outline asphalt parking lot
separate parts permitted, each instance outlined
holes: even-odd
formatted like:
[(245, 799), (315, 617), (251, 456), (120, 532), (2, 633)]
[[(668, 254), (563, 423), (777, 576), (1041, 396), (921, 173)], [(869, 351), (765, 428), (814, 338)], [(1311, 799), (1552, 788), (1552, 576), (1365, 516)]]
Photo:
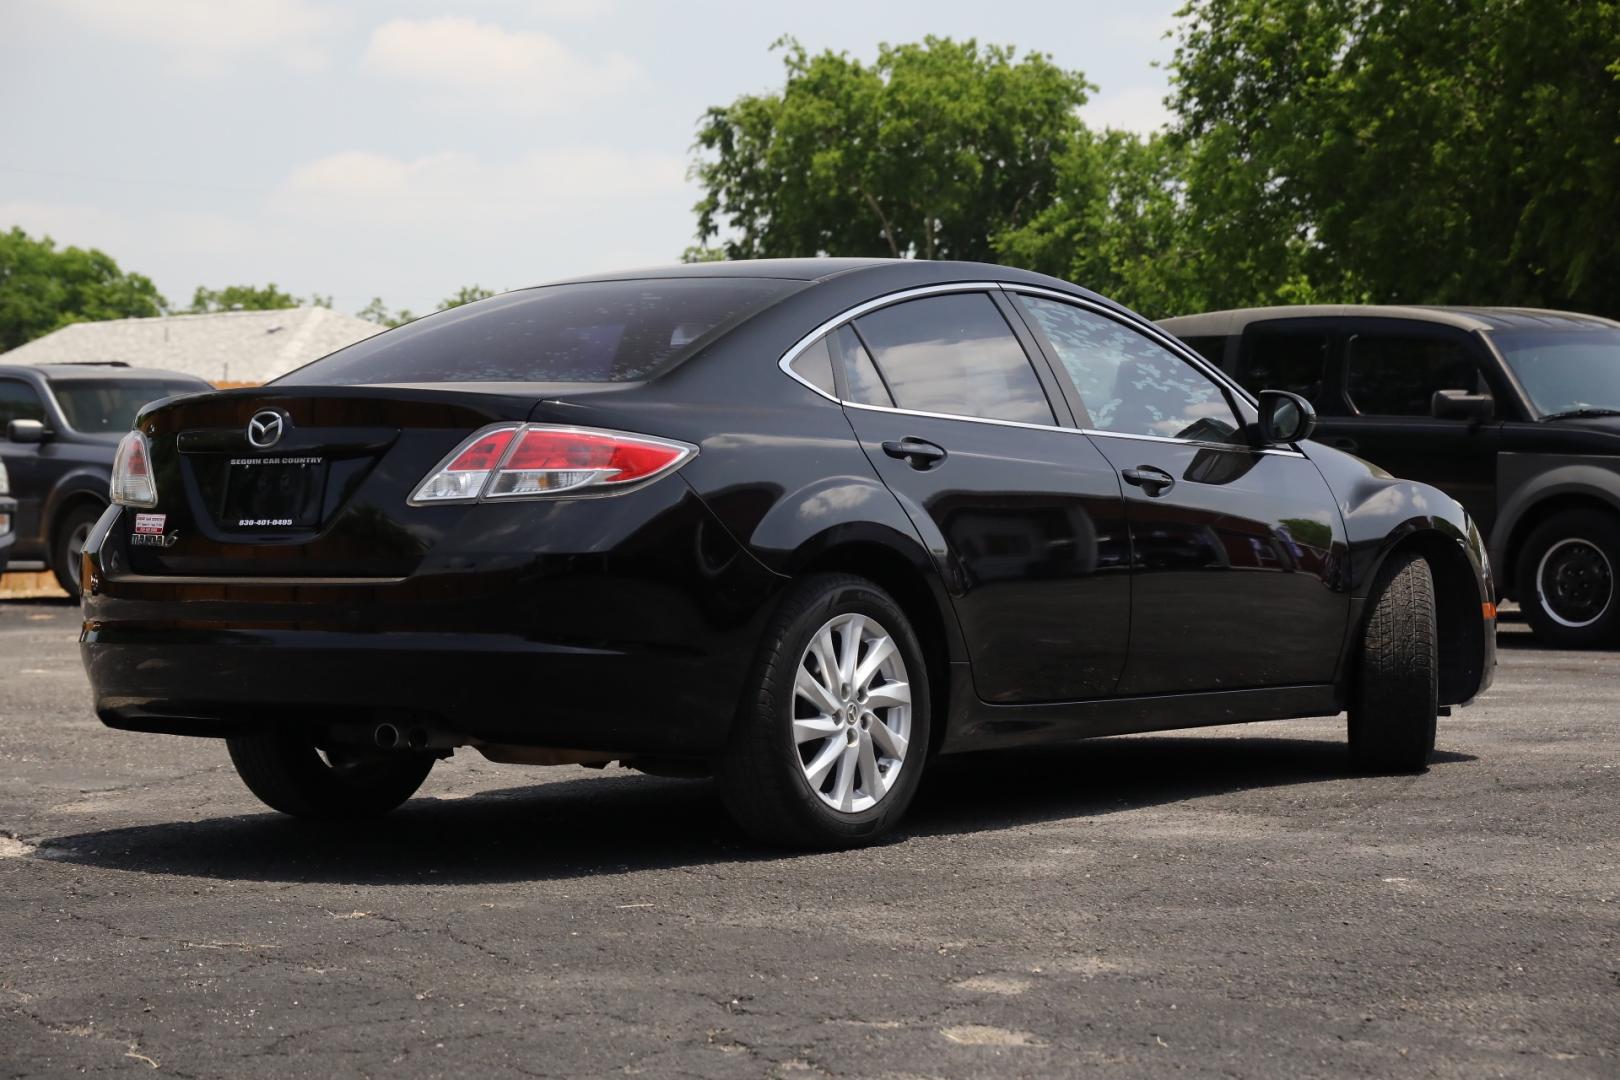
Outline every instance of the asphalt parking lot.
[(104, 731), (92, 715), (76, 648), (77, 610), (59, 601), (0, 603), (0, 1067), (7, 1077), (128, 1072), (199, 1076), (986, 1076), (1093, 1073), (1115, 1076), (1620, 1076), (1620, 654), (1541, 651), (1519, 623), (1505, 625), (1497, 685), (1481, 703), (1442, 721), (1440, 757), (1426, 776), (1366, 779), (1344, 775), (1341, 721), (1304, 721), (1106, 740), (1041, 754), (986, 756), (941, 763), (895, 842), (855, 853), (788, 856), (751, 848), (727, 821), (707, 784), (580, 769), (497, 766), (465, 754), (438, 768), (415, 800), (380, 825), (338, 830), (307, 827), (264, 811), (237, 782), (219, 743)]

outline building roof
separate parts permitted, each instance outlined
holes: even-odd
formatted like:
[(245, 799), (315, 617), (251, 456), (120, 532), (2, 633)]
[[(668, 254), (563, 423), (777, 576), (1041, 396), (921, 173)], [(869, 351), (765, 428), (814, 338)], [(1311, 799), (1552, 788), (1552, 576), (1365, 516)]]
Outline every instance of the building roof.
[(159, 369), (181, 372), (215, 382), (263, 383), (324, 355), (382, 331), (382, 326), (319, 306), (261, 311), (242, 311), (75, 323), (0, 354), (0, 364), (43, 364), (119, 360), (133, 369)]
[(1273, 320), (1336, 317), (1385, 318), (1415, 320), (1480, 331), (1513, 328), (1564, 329), (1588, 329), (1620, 326), (1614, 321), (1591, 315), (1543, 309), (1487, 306), (1465, 307), (1379, 305), (1296, 305), (1237, 309), (1159, 319), (1158, 325), (1178, 336), (1221, 336), (1239, 333), (1251, 323)]

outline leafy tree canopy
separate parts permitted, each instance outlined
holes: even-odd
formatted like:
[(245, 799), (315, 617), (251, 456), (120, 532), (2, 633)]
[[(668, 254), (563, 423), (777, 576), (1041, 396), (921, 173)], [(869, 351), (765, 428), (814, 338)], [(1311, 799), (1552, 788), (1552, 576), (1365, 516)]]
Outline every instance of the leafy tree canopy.
[[(420, 317), (405, 307), (391, 311), (380, 297), (375, 297), (356, 314), (360, 317), (389, 328), (400, 326)], [(478, 285), (462, 286), (454, 295), (441, 300), (435, 310), (442, 311), (494, 296), (495, 292)]]
[(300, 299), (279, 289), (273, 282), (262, 287), (249, 285), (232, 285), (216, 290), (200, 287), (195, 290), (192, 302), (186, 313), (206, 313), (237, 310), (271, 310), (306, 306), (332, 307), (332, 298), (315, 295), (307, 299)]
[(831, 51), (812, 56), (793, 38), (781, 39), (787, 80), (781, 92), (741, 97), (728, 106), (711, 108), (700, 123), (693, 174), (705, 192), (697, 206), (699, 242), (720, 238), (719, 248), (696, 247), (687, 256), (743, 258), (825, 254), (970, 259), (991, 259), (996, 235), (1031, 219), (1052, 201), (1058, 182), (1058, 160), (1073, 152), (1082, 129), (1076, 111), (1091, 89), (1078, 73), (1064, 71), (1036, 52), (1018, 59), (1012, 49), (928, 36), (921, 44), (884, 45), (871, 65)]
[(1558, 0), (1195, 0), (1184, 7), (1173, 71), (1177, 137), (1190, 151), (1185, 183), (1207, 301), (1213, 306), (1297, 298), (1452, 303), (1510, 303), (1620, 313), (1620, 247), (1614, 240), (1620, 193), (1620, 3)]
[(33, 238), (16, 226), (0, 235), (0, 351), (8, 350), (72, 322), (158, 315), (168, 306), (148, 277), (122, 271), (111, 257), (96, 249), (83, 249), (72, 246), (58, 250), (50, 237)]

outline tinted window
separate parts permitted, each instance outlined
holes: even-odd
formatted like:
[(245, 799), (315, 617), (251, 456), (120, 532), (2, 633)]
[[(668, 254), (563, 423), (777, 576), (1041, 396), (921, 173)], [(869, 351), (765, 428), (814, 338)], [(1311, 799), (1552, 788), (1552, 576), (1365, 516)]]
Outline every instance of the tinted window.
[(1576, 331), (1520, 330), (1495, 332), (1491, 336), (1537, 408), (1544, 415), (1580, 409), (1620, 409), (1620, 330), (1597, 329)]
[(842, 364), (849, 401), (891, 407), (894, 402), (871, 357), (852, 327), (845, 325), (829, 336), (834, 353)]
[(1321, 400), (1330, 350), (1330, 336), (1325, 332), (1258, 332), (1249, 337), (1247, 358), (1241, 383), (1252, 392), (1271, 389), (1293, 392), (1317, 405)]
[(123, 432), (131, 429), (136, 415), (142, 406), (162, 398), (206, 390), (210, 387), (191, 383), (168, 383), (152, 381), (124, 381), (76, 380), (53, 382), (52, 389), (69, 426), (80, 432)]
[(1182, 337), (1183, 343), (1197, 352), (1212, 364), (1218, 367), (1223, 366), (1226, 341), (1224, 336)]
[(789, 365), (795, 374), (814, 385), (828, 395), (837, 397), (833, 375), (832, 361), (827, 338), (824, 336), (805, 348)]
[(11, 379), (0, 379), (0, 438), (5, 437), (5, 430), (11, 421), (19, 419), (44, 420), (45, 416), (41, 399), (32, 387), (20, 381)]
[(871, 349), (879, 371), (899, 407), (919, 411), (972, 416), (1048, 425), (1056, 423), (1051, 407), (1026, 354), (993, 301), (984, 293), (966, 293), (916, 299), (881, 309), (855, 321), (861, 337)]
[(1402, 337), (1361, 334), (1351, 339), (1347, 356), (1347, 388), (1351, 401), (1362, 415), (1432, 416), (1432, 396), (1440, 389), (1456, 389), (1476, 393), (1485, 390), (1477, 366), (1467, 355), (1461, 343), (1430, 337)]
[(351, 346), (275, 380), (279, 384), (363, 384), (472, 381), (559, 382), (618, 382), (646, 379), (678, 363), (701, 336), (803, 286), (805, 282), (749, 278), (707, 278), (601, 282), (551, 286), (519, 291), (433, 315)]
[(1022, 295), (1018, 299), (1047, 336), (1091, 416), (1091, 426), (1096, 430), (1221, 442), (1235, 442), (1238, 425), (1222, 390), (1204, 373), (1141, 334), (1116, 321), (1074, 305)]

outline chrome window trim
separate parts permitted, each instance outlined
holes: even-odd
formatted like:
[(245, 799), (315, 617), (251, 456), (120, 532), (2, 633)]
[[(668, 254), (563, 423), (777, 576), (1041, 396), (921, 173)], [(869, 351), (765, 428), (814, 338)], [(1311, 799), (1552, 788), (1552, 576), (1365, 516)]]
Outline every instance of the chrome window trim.
[[(778, 366), (790, 379), (819, 396), (843, 407), (883, 413), (1088, 436), (1142, 440), (1213, 449), (1303, 458), (1305, 454), (1294, 449), (1264, 448), (1151, 435), (1105, 431), (1097, 429), (1030, 423), (975, 416), (929, 412), (843, 400), (822, 390), (796, 373), (791, 366), (803, 350), (823, 336), (873, 310), (917, 297), (960, 292), (1024, 292), (1072, 303), (1126, 324), (1107, 308), (1080, 297), (1034, 286), (986, 281), (973, 281), (914, 287), (866, 301), (827, 320), (796, 341), (781, 357)], [(1202, 373), (1226, 387), (1230, 387), (1252, 405), (1257, 402), (1222, 373), (1212, 373), (1201, 357), (1189, 361)], [(1190, 350), (1171, 336), (1155, 328), (1149, 338), (1168, 346), (1172, 354), (1185, 359)]]

